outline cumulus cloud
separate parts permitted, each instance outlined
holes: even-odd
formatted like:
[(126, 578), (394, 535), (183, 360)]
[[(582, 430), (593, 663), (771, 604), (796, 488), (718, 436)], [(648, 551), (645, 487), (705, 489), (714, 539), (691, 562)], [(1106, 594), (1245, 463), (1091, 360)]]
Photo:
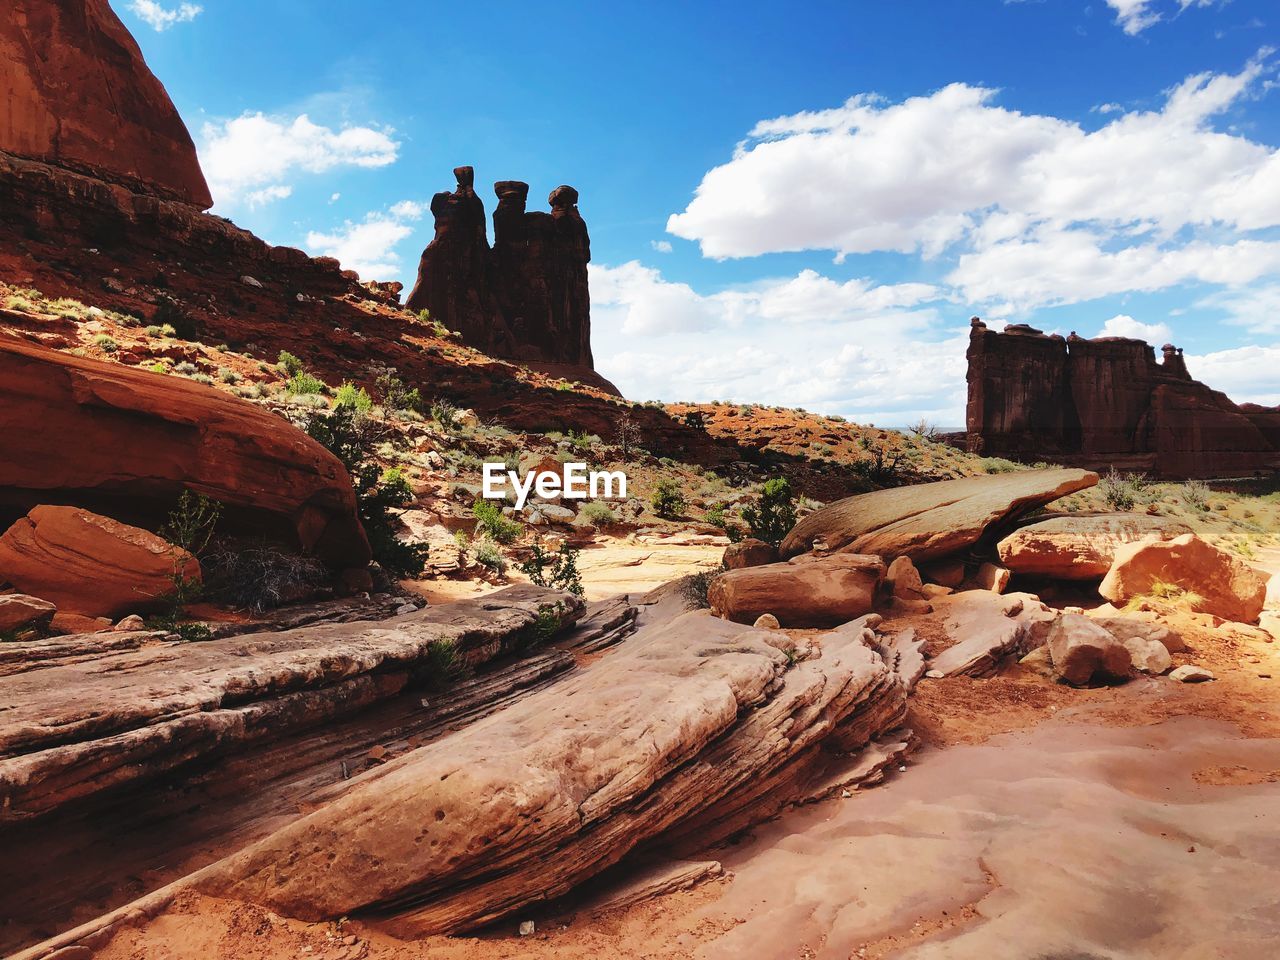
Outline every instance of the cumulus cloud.
[(312, 231), (307, 234), (305, 245), (313, 254), (336, 257), (345, 269), (356, 270), (364, 280), (385, 280), (393, 277), (401, 270), (402, 262), (396, 247), (414, 232), (412, 222), (420, 219), (425, 208), (424, 204), (406, 200), (393, 205), (386, 210), (371, 212), (360, 222), (346, 221), (341, 227), (329, 232)]
[[(955, 425), (963, 421), (965, 323), (958, 331), (943, 329), (933, 303), (941, 294), (928, 284), (877, 284), (865, 279), (837, 281), (811, 270), (713, 294), (700, 294), (687, 284), (665, 279), (659, 271), (634, 261), (617, 266), (590, 265), (594, 341), (598, 367), (630, 396), (676, 400), (730, 399), (792, 405), (904, 425), (920, 415)], [(661, 334), (661, 349), (648, 345)]]
[(828, 250), (845, 255), (884, 251), (959, 258), (951, 282), (976, 304), (1007, 300), (1006, 309), (1028, 310), (1044, 304), (1074, 302), (1128, 289), (1156, 289), (1188, 281), (1235, 283), (1274, 269), (1274, 245), (1249, 234), (1280, 225), (1280, 151), (1241, 135), (1219, 132), (1212, 124), (1223, 112), (1269, 88), (1274, 70), (1267, 49), (1236, 74), (1194, 74), (1172, 89), (1158, 110), (1109, 111), (1103, 126), (1089, 131), (1074, 121), (1006, 109), (996, 103), (997, 91), (961, 83), (895, 104), (864, 93), (835, 108), (760, 121), (728, 162), (707, 172), (686, 209), (668, 218), (669, 233), (699, 242), (704, 255), (720, 259), (789, 251)]
[(1120, 314), (1107, 319), (1098, 335), (1106, 337), (1123, 337), (1143, 340), (1157, 347), (1172, 340), (1173, 334), (1169, 326), (1163, 323), (1153, 324), (1143, 323), (1128, 315)]
[(1271, 335), (1280, 335), (1280, 283), (1265, 283), (1247, 288), (1219, 293), (1200, 300), (1195, 306), (1220, 311), (1226, 315), (1228, 323), (1245, 328), (1250, 334)]
[(194, 3), (185, 2), (173, 8), (166, 7), (154, 0), (131, 0), (128, 9), (157, 31), (164, 31), (177, 24), (194, 20), (203, 11), (203, 7)]
[(396, 161), (399, 145), (392, 137), (393, 132), (360, 125), (336, 130), (313, 122), (305, 113), (294, 118), (268, 116), (259, 112), (220, 122), (206, 123), (202, 129), (200, 160), (217, 204), (231, 206), (257, 200), (259, 204), (288, 195), (289, 181), (302, 173), (317, 174), (341, 167), (381, 168)]
[(650, 245), (653, 250), (662, 253), (669, 253), (673, 252), (673, 246), (669, 241), (663, 240), (659, 240), (655, 241), (650, 241)]
[(1225, 393), (1238, 403), (1250, 402), (1270, 406), (1280, 405), (1280, 381), (1275, 372), (1280, 368), (1280, 345), (1259, 345), (1255, 344), (1196, 356), (1187, 355), (1186, 360), (1192, 376)]

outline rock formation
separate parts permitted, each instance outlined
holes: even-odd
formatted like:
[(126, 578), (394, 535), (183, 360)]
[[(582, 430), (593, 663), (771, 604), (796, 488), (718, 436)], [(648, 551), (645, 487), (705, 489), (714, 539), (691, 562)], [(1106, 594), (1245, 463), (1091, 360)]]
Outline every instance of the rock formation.
[(1066, 580), (1101, 580), (1110, 570), (1119, 546), (1146, 539), (1167, 540), (1192, 532), (1186, 524), (1172, 518), (1130, 513), (1114, 513), (1094, 515), (1068, 515), (1042, 520), (1021, 528), (997, 544), (1000, 561), (1015, 574)]
[(880, 584), (885, 574), (885, 565), (879, 557), (854, 554), (839, 554), (822, 557), (803, 555), (782, 563), (774, 563), (731, 570), (715, 578), (708, 591), (709, 603), (714, 615), (741, 623), (753, 623), (763, 615), (772, 615), (783, 627), (830, 627), (851, 621), (872, 611)]
[(189, 134), (160, 81), (148, 70), (136, 43), (105, 0), (7, 0), (0, 12), (0, 151), (86, 173), (93, 177), (206, 209), (213, 203)]
[(785, 558), (808, 551), (818, 542), (833, 551), (878, 555), (888, 560), (907, 555), (917, 562), (943, 558), (975, 545), (989, 533), (1000, 532), (1034, 509), (1097, 483), (1098, 475), (1079, 469), (1028, 470), (992, 476), (981, 476), (874, 491), (831, 503), (806, 517), (784, 538), (780, 550)]
[(519, 181), (495, 182), (494, 245), (488, 246), (483, 203), (474, 190), (474, 169), (465, 165), (454, 169), (458, 189), (436, 194), (430, 206), (435, 217), (435, 238), (422, 254), (417, 281), (405, 304), (415, 312), (426, 308), (434, 319), (461, 333), (465, 342), (488, 354), (596, 383), (607, 383), (594, 374), (590, 338), (590, 302), (587, 273), (591, 245), (586, 225), (577, 208), (578, 192), (570, 186), (559, 186), (549, 195), (550, 213), (526, 210), (529, 185)]
[(1181, 350), (1165, 344), (1159, 362), (1152, 347), (1140, 340), (1115, 337), (1089, 339), (1048, 335), (1023, 324), (1010, 325), (1000, 334), (974, 318), (968, 352), (967, 446), (971, 452), (1027, 460), (1044, 460), (1096, 469), (1143, 471), (1162, 478), (1240, 476), (1280, 468), (1280, 410), (1239, 405), (1191, 377)]
[(294, 426), (269, 411), (191, 381), (44, 349), (0, 336), (0, 518), (4, 528), (38, 504), (74, 504), (155, 529), (185, 489), (204, 494), (224, 504), (229, 522), (312, 551), (334, 569), (363, 568), (371, 558), (368, 543), (358, 519), (350, 477), (338, 459)]
[(55, 604), (60, 612), (90, 617), (116, 617), (156, 608), (174, 588), (176, 577), (197, 582), (202, 577), (198, 560), (152, 533), (75, 507), (40, 505), (0, 535), (0, 585), (7, 584)]

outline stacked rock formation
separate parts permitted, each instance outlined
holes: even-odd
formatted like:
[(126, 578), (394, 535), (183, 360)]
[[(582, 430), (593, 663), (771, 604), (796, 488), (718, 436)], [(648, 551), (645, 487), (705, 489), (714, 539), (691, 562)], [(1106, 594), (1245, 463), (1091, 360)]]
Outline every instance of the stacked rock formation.
[(593, 374), (587, 265), (590, 259), (590, 237), (577, 207), (578, 193), (573, 187), (559, 186), (549, 195), (550, 212), (527, 211), (528, 184), (518, 181), (495, 182), (494, 243), (490, 249), (486, 233), (483, 203), (475, 191), (473, 167), (456, 167), (457, 190), (435, 194), (431, 206), (435, 219), (435, 238), (422, 254), (417, 281), (406, 303), (411, 310), (428, 309), (432, 318), (461, 333), (467, 343), (491, 355), (586, 379), (602, 386), (604, 382)]
[(968, 352), (967, 446), (971, 452), (1029, 460), (1047, 460), (1084, 467), (1142, 471), (1164, 478), (1239, 476), (1280, 468), (1280, 410), (1238, 404), (1191, 377), (1181, 350), (1166, 344), (1158, 362), (1153, 348), (1141, 340), (1113, 337), (1092, 339), (1048, 335), (1023, 324), (1010, 325), (1000, 334), (974, 318)]

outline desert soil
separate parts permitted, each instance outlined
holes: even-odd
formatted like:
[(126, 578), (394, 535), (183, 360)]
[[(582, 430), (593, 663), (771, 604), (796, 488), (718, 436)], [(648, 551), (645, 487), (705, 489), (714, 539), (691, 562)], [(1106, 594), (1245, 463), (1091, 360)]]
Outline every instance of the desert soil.
[[(307, 925), (253, 906), (187, 894), (149, 924), (119, 933), (101, 955), (108, 960), (257, 960), (296, 956), (329, 960), (490, 960), (531, 956), (583, 960), (599, 958), (992, 958), (1274, 958), (1280, 935), (1280, 679), (1280, 644), (1260, 631), (1179, 621), (1190, 649), (1174, 659), (1208, 666), (1219, 679), (1188, 686), (1162, 678), (1140, 678), (1122, 687), (1075, 691), (1017, 667), (991, 679), (924, 680), (914, 696), (910, 720), (924, 746), (881, 786), (790, 810), (730, 845), (703, 852), (724, 865), (725, 878), (602, 915), (562, 902), (528, 914), (537, 930), (520, 938), (514, 919), (478, 936), (403, 942), (384, 934), (371, 919)], [(1266, 554), (1258, 562), (1274, 571), (1280, 558)]]

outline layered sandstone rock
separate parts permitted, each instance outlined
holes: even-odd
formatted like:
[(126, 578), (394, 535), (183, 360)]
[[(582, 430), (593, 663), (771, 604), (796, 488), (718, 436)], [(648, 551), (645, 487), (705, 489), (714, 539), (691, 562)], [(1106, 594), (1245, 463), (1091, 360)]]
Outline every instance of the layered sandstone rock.
[(0, 337), (0, 466), (0, 513), (43, 503), (73, 503), (154, 528), (186, 489), (204, 494), (226, 505), (228, 524), (242, 523), (258, 534), (274, 535), (316, 555), (336, 569), (366, 566), (370, 558), (368, 543), (358, 520), (351, 481), (341, 462), (307, 435), (268, 411), (191, 381), (47, 350)]
[(198, 582), (202, 576), (197, 559), (150, 532), (78, 508), (40, 505), (0, 535), (0, 581), (51, 600), (63, 614), (115, 618), (138, 611), (154, 610), (173, 592), (177, 578)]
[(1228, 397), (1191, 378), (1181, 349), (1165, 344), (1159, 362), (1152, 347), (1141, 341), (1115, 337), (1090, 339), (1045, 334), (1025, 325), (1011, 325), (999, 334), (974, 317), (968, 354), (967, 436), (970, 452), (1104, 468), (1145, 471), (1166, 478), (1234, 476), (1280, 468), (1280, 411), (1236, 406)]
[[(42, 668), (0, 676), (0, 701), (7, 706), (0, 718), (0, 820), (29, 817), (114, 786), (157, 775), (196, 758), (238, 749), (247, 743), (348, 714), (400, 692), (427, 670), (442, 643), (462, 662), (479, 663), (520, 648), (549, 615), (553, 626), (571, 624), (584, 609), (576, 597), (531, 586), (511, 587), (479, 600), (429, 608), (386, 621), (316, 626), (268, 634), (251, 634), (193, 644), (160, 644), (132, 650), (113, 633), (102, 642), (118, 647), (90, 660), (46, 659)], [(49, 657), (46, 644), (28, 648), (31, 656)]]
[(748, 538), (725, 547), (722, 563), (727, 570), (731, 570), (776, 563), (779, 559), (777, 547), (755, 538)]
[(879, 557), (846, 553), (823, 557), (799, 556), (790, 561), (735, 569), (716, 577), (707, 593), (712, 611), (716, 616), (742, 623), (754, 623), (761, 615), (772, 614), (783, 627), (828, 627), (852, 621), (873, 610), (877, 592), (885, 573), (885, 565)]
[[(47, 626), (57, 610), (56, 605), (44, 599), (18, 593), (12, 594), (0, 594), (0, 635), (15, 633), (20, 630), (37, 629)], [(0, 581), (4, 575), (0, 572)]]
[(1096, 622), (1080, 614), (1065, 614), (1057, 619), (1050, 628), (1047, 640), (1047, 647), (1054, 671), (1065, 682), (1076, 686), (1127, 680), (1133, 673), (1132, 657), (1127, 647)]
[(0, 151), (55, 164), (204, 209), (213, 204), (190, 136), (162, 85), (147, 67), (136, 43), (105, 0), (7, 0), (0, 12)]
[(973, 477), (887, 489), (847, 498), (817, 510), (799, 523), (785, 538), (780, 549), (785, 558), (809, 551), (815, 541), (824, 541), (829, 550), (894, 557), (907, 556), (917, 563), (948, 556), (975, 545), (990, 532), (999, 533), (1030, 511), (1076, 491), (1093, 486), (1098, 482), (1097, 474), (1077, 469), (1048, 469)]
[(761, 784), (775, 784), (827, 745), (852, 751), (901, 720), (906, 700), (904, 683), (866, 643), (862, 627), (827, 634), (817, 658), (793, 665), (756, 630), (694, 613), (640, 634), (576, 677), (364, 775), (320, 809), (195, 877), (192, 885), (206, 892), (261, 903), (280, 913), (316, 920), (364, 911), (377, 913), (392, 931), (404, 937), (463, 930), (509, 914), (532, 902), (554, 898), (674, 828), (706, 834), (700, 823), (734, 817)]
[(934, 599), (931, 621), (939, 625), (951, 644), (930, 661), (929, 670), (931, 676), (992, 676), (1006, 659), (1023, 655), (1044, 645), (1049, 630), (1059, 615), (1033, 595), (1020, 593), (1002, 595), (986, 590), (973, 590)]
[(422, 254), (416, 283), (405, 304), (415, 312), (427, 308), (432, 318), (461, 333), (465, 342), (493, 356), (526, 363), (550, 373), (579, 379), (617, 391), (594, 372), (590, 340), (590, 301), (587, 277), (590, 248), (589, 233), (577, 207), (578, 193), (570, 186), (560, 186), (549, 195), (550, 212), (527, 211), (528, 183), (501, 180), (495, 184), (494, 245), (488, 244), (483, 203), (475, 191), (472, 167), (456, 167), (457, 190), (434, 195), (435, 237)]
[(1166, 542), (1142, 542), (1126, 545), (1118, 550), (1114, 564), (1098, 589), (1101, 595), (1116, 604), (1123, 604), (1136, 597), (1151, 596), (1155, 590), (1174, 587), (1196, 596), (1195, 609), (1234, 621), (1251, 624), (1258, 620), (1266, 601), (1268, 578), (1241, 560), (1190, 533)]
[(1061, 516), (1035, 523), (1021, 528), (998, 544), (998, 552), (1002, 563), (1016, 574), (1064, 580), (1099, 580), (1110, 570), (1118, 548), (1125, 544), (1148, 539), (1167, 540), (1192, 532), (1187, 525), (1171, 518), (1129, 513)]

